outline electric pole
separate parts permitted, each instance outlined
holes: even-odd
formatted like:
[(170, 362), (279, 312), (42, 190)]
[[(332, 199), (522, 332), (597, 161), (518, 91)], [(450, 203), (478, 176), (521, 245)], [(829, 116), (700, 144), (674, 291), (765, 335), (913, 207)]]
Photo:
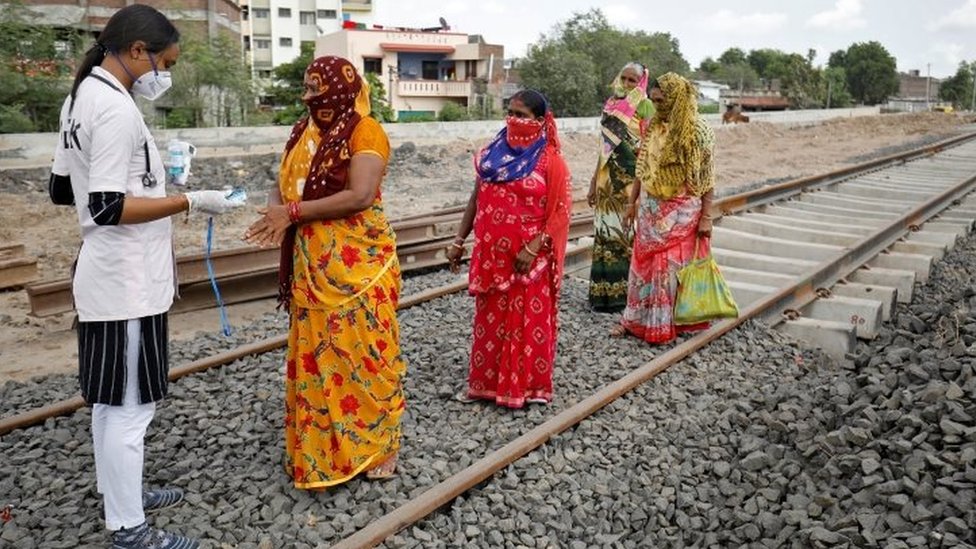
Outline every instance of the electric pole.
[(929, 111), (931, 110), (930, 100), (931, 96), (930, 92), (931, 82), (930, 69), (931, 65), (929, 62), (927, 65), (926, 92), (926, 110)]

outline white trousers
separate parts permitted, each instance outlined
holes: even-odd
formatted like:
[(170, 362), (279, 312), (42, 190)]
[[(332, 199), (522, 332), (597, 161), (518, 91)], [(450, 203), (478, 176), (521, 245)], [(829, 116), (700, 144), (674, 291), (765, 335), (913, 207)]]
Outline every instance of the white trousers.
[(140, 319), (130, 319), (127, 323), (126, 364), (126, 380), (122, 406), (93, 404), (92, 415), (92, 431), (98, 493), (103, 494), (106, 526), (110, 531), (138, 526), (145, 522), (142, 500), (142, 486), (144, 451), (144, 437), (155, 412), (155, 403), (139, 404), (138, 367), (140, 335)]

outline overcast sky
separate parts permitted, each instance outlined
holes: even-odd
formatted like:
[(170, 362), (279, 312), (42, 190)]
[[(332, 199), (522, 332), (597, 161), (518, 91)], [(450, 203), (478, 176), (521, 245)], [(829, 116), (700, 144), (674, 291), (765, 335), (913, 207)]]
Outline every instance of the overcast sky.
[(441, 16), (458, 32), (483, 35), (488, 42), (505, 45), (506, 57), (524, 56), (528, 44), (537, 41), (541, 34), (550, 34), (554, 25), (592, 7), (600, 7), (611, 23), (617, 27), (650, 32), (669, 32), (679, 40), (681, 52), (694, 69), (705, 56), (717, 57), (730, 46), (747, 50), (767, 47), (804, 54), (812, 47), (818, 54), (814, 64), (825, 64), (830, 53), (854, 43), (875, 40), (883, 44), (896, 59), (899, 71), (918, 69), (924, 76), (930, 63), (932, 77), (952, 76), (961, 60), (976, 61), (976, 0), (737, 0), (682, 0), (667, 2), (656, 0), (613, 0), (603, 3), (579, 0), (376, 0), (375, 23), (389, 26), (434, 27)]

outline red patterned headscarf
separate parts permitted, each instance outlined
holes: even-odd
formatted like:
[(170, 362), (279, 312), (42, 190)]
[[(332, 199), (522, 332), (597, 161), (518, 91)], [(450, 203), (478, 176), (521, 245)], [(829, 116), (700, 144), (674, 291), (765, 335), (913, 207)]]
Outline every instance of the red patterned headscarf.
[[(323, 56), (314, 60), (306, 70), (306, 78), (316, 83), (321, 93), (307, 100), (308, 114), (294, 125), (282, 158), (287, 159), (290, 151), (297, 144), (311, 120), (322, 134), (319, 145), (312, 159), (302, 193), (302, 200), (316, 200), (332, 195), (346, 188), (350, 161), (349, 144), (352, 134), (362, 116), (356, 111), (356, 100), (363, 86), (363, 81), (352, 64), (345, 59), (333, 56)], [(279, 303), (286, 308), (290, 301), (293, 270), (293, 250), (296, 234), (296, 226), (292, 225), (286, 232), (282, 243), (279, 271)]]
[(353, 131), (361, 117), (355, 110), (356, 99), (363, 84), (354, 66), (348, 60), (335, 56), (322, 56), (313, 61), (306, 70), (307, 78), (317, 84), (322, 93), (307, 100), (308, 114), (295, 124), (284, 152), (286, 156), (299, 140), (310, 120), (322, 131), (322, 139), (312, 160), (302, 195), (303, 200), (312, 200), (328, 196), (345, 188), (350, 157), (348, 143)]

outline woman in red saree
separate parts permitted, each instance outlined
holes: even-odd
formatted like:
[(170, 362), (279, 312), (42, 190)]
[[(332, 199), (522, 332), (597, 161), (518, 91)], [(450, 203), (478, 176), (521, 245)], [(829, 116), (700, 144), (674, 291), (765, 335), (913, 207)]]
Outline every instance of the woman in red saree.
[(544, 96), (535, 90), (523, 90), (511, 98), (505, 127), (475, 158), (477, 180), (456, 238), (446, 254), (456, 273), (463, 253), (463, 243), (473, 228), (475, 235), (469, 270), (469, 293), (476, 298), (472, 348), (467, 389), (456, 396), (460, 401), (491, 400), (501, 406), (520, 408), (527, 402), (549, 403), (553, 397), (552, 377), (557, 335), (558, 296), (561, 284), (572, 202), (569, 171), (561, 154), (555, 123)]
[(620, 326), (616, 326), (611, 335), (617, 336), (629, 333), (650, 343), (661, 344), (674, 340), (679, 332), (699, 330), (709, 327), (707, 322), (694, 325), (676, 326), (673, 320), (674, 303), (677, 291), (677, 271), (694, 258), (697, 242), (699, 256), (708, 255), (712, 225), (710, 212), (714, 183), (712, 152), (715, 134), (698, 114), (696, 89), (690, 81), (674, 73), (667, 73), (656, 80), (649, 94), (657, 109), (650, 125), (644, 133), (635, 171), (640, 184), (634, 186), (625, 219), (626, 227), (637, 220), (628, 283), (627, 303)]

